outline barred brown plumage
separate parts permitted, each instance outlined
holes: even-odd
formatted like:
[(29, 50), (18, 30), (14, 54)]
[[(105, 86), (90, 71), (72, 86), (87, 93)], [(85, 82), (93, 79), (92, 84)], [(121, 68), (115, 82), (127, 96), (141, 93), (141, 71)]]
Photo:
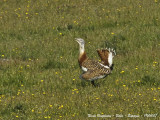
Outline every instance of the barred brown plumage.
[(111, 69), (113, 61), (113, 58), (116, 54), (114, 50), (109, 48), (110, 49), (105, 49), (97, 50), (98, 54), (101, 59), (101, 62), (89, 59), (86, 54), (85, 51), (84, 47), (85, 43), (83, 39), (79, 38), (76, 38), (76, 40), (79, 44), (79, 57), (78, 59), (79, 65), (83, 72), (81, 76), (80, 77), (81, 79), (85, 79), (86, 80), (91, 81), (91, 82), (95, 87), (94, 80), (106, 77), (107, 75), (111, 73)]

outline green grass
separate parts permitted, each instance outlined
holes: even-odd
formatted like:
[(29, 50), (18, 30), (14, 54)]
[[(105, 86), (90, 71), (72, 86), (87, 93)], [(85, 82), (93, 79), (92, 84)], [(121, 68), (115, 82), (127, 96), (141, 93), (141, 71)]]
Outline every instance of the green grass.
[[(123, 119), (130, 119), (127, 114), (140, 115), (140, 119), (146, 119), (145, 114), (158, 114), (156, 117), (158, 120), (160, 111), (160, 61), (160, 12), (160, 0), (132, 0), (121, 1), (117, 0), (111, 1), (90, 0), (86, 1), (56, 0), (40, 0), (36, 1), (32, 0), (1, 0), (0, 3), (0, 87), (0, 119), (4, 120), (13, 119), (32, 120), (41, 119), (74, 119), (79, 120), (95, 118), (88, 118), (88, 114), (114, 115), (111, 119), (117, 119), (115, 115), (120, 114), (124, 115)], [(95, 88), (90, 83), (79, 79), (81, 72), (77, 60), (79, 51), (79, 47), (74, 39), (78, 37), (85, 39), (86, 43), (85, 47), (89, 57), (98, 60), (98, 56), (96, 52), (96, 48), (111, 47), (116, 49), (117, 55), (114, 59), (115, 66), (112, 74), (103, 79), (97, 80), (96, 84), (100, 86)], [(148, 119), (156, 119), (152, 117)], [(100, 117), (96, 119), (102, 119)]]

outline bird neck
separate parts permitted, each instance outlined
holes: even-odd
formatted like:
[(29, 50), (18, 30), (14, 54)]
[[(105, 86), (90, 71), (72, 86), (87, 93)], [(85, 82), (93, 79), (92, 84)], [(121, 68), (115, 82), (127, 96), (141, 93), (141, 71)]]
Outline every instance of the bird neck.
[(80, 66), (82, 66), (82, 64), (87, 58), (87, 56), (85, 52), (84, 53), (79, 55), (79, 57), (78, 61)]
[(85, 51), (84, 44), (80, 44), (79, 47), (79, 55), (83, 55), (83, 54)]
[(81, 66), (85, 59), (86, 61), (87, 57), (84, 47), (84, 44), (82, 44), (81, 46), (80, 44), (79, 51), (79, 61), (78, 59), (80, 66)]

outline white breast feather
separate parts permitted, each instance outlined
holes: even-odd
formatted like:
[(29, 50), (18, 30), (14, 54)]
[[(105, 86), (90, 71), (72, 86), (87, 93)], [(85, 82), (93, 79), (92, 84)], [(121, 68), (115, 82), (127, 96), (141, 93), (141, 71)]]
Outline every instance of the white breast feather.
[(106, 77), (106, 75), (102, 75), (100, 76), (95, 77), (89, 80), (92, 81), (93, 81), (97, 79), (101, 79), (105, 77)]

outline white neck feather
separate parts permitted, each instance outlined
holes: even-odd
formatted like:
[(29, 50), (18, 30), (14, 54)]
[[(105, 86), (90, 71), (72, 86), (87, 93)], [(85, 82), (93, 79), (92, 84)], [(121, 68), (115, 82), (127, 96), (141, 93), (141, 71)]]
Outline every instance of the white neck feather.
[(84, 44), (81, 44), (79, 46), (79, 50), (81, 56), (85, 51), (84, 46)]

